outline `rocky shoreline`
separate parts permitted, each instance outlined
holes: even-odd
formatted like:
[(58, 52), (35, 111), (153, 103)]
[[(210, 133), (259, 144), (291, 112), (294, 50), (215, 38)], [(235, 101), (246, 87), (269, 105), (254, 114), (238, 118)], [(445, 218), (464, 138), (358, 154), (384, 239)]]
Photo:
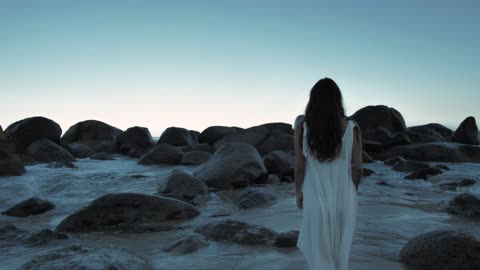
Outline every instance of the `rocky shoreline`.
[[(155, 143), (147, 127), (133, 127), (123, 131), (100, 121), (90, 120), (78, 123), (68, 129), (63, 136), (60, 126), (52, 120), (42, 117), (32, 117), (13, 123), (3, 131), (0, 126), (0, 176), (29, 174), (25, 166), (44, 163), (53, 170), (58, 167), (75, 168), (77, 159), (111, 160), (120, 154), (138, 160), (139, 164), (147, 166), (164, 165), (183, 165), (194, 166), (191, 174), (180, 170), (172, 171), (158, 187), (156, 195), (135, 193), (110, 193), (96, 199), (86, 206), (72, 213), (57, 225), (55, 231), (44, 232), (28, 237), (46, 242), (64, 237), (73, 237), (80, 232), (120, 231), (138, 233), (180, 230), (191, 220), (197, 217), (212, 193), (234, 192), (232, 199), (237, 208), (247, 211), (251, 208), (270, 205), (278, 199), (269, 186), (293, 182), (294, 159), (292, 125), (284, 123), (270, 123), (244, 129), (236, 127), (212, 126), (200, 132), (178, 127), (169, 127)], [(395, 171), (408, 173), (404, 179), (424, 181), (449, 170), (448, 166), (433, 163), (443, 162), (454, 163), (480, 163), (480, 149), (477, 126), (473, 117), (467, 117), (454, 132), (438, 123), (406, 128), (404, 118), (397, 110), (384, 106), (368, 106), (358, 111), (350, 117), (361, 126), (364, 143), (364, 163), (383, 161)], [(404, 263), (426, 269), (480, 269), (480, 254), (473, 248), (480, 243), (475, 237), (461, 232), (443, 231), (433, 232), (413, 238), (402, 250), (399, 257)], [(179, 240), (164, 252), (186, 254), (208, 246), (210, 241), (230, 242), (242, 245), (258, 245), (276, 248), (295, 247), (298, 231), (277, 232), (269, 228), (238, 221), (228, 220), (209, 222), (193, 227), (194, 236)], [(71, 246), (63, 248), (31, 260), (24, 265), (24, 269), (47, 268), (61, 260), (70, 260), (79, 267), (94, 254), (126, 253), (120, 250), (109, 251), (88, 247)], [(448, 213), (476, 221), (480, 216), (480, 198), (466, 192), (451, 199), (448, 208)], [(40, 215), (54, 208), (53, 204), (38, 198), (24, 198), (19, 204), (4, 210), (2, 214), (26, 218), (32, 215)], [(114, 265), (119, 269), (148, 269), (149, 263), (142, 258), (122, 256), (125, 260), (112, 262), (108, 259), (97, 261), (98, 265)], [(18, 241), (25, 242), (28, 234), (10, 224), (0, 228), (0, 237), (4, 239), (19, 237)], [(475, 180), (462, 179), (445, 185), (445, 189), (476, 184)], [(432, 260), (417, 260), (414, 254), (424, 254)], [(452, 248), (439, 249), (440, 245), (448, 245), (454, 243)]]

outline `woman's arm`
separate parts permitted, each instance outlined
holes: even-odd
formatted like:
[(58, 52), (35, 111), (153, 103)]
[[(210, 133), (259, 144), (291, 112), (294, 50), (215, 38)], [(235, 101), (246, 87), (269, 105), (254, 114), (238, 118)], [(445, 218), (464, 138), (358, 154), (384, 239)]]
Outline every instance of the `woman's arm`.
[(354, 137), (352, 151), (352, 158), (351, 162), (352, 172), (352, 176), (355, 187), (358, 193), (358, 187), (362, 177), (363, 173), (362, 149), (362, 145), (361, 132), (360, 128), (356, 122), (354, 122), (355, 126), (354, 127)]
[(302, 136), (302, 125), (304, 118), (302, 114), (295, 119), (294, 130), (294, 138), (295, 160), (295, 165), (294, 174), (296, 193), (297, 206), (301, 209), (303, 208), (303, 199), (302, 186), (304, 181), (305, 171), (305, 158), (303, 154), (302, 141), (303, 137)]

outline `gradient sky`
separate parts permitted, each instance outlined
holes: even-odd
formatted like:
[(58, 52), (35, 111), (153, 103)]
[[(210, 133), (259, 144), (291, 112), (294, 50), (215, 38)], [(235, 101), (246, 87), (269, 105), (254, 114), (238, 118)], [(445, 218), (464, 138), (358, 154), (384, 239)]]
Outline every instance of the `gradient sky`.
[(0, 124), (5, 128), (14, 121), (36, 115), (46, 116), (58, 122), (64, 130), (81, 120), (97, 119), (123, 129), (136, 125), (148, 127), (155, 137), (169, 126), (179, 126), (201, 131), (211, 125), (233, 125), (243, 127), (277, 121), (293, 123), (294, 117), (304, 111), (310, 89), (318, 79), (329, 77), (335, 80), (342, 90), (348, 115), (365, 106), (383, 104), (393, 107), (402, 113), (408, 126), (437, 122), (454, 129), (468, 115), (480, 118), (480, 1), (441, 1), (437, 0), (411, 1), (287, 1), (277, 0), (207, 1), (140, 1), (0, 0)]

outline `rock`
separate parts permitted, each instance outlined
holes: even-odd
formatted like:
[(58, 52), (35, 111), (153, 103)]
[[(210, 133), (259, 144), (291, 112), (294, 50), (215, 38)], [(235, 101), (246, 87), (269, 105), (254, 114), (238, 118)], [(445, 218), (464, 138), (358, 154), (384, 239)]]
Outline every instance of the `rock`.
[(229, 220), (222, 220), (224, 221), (213, 222), (197, 226), (193, 232), (204, 235), (207, 239), (217, 241), (225, 241), (232, 242), (244, 245), (267, 245), (272, 244), (276, 236), (276, 232), (264, 227), (256, 225), (252, 225), (244, 222)]
[(263, 161), (266, 168), (269, 173), (275, 174), (279, 176), (288, 176), (293, 178), (294, 172), (295, 162), (295, 158), (294, 156), (279, 150), (271, 152), (263, 157)]
[(265, 184), (270, 184), (274, 185), (282, 183), (281, 182), (280, 178), (276, 175), (274, 174), (269, 174), (265, 182)]
[(148, 149), (154, 145), (153, 139), (148, 129), (148, 128), (136, 126), (127, 129), (127, 130), (121, 133), (115, 138), (115, 142), (119, 148), (120, 152), (129, 156), (136, 158), (140, 157), (147, 152)]
[(438, 134), (443, 137), (445, 141), (451, 141), (451, 138), (453, 134), (452, 130), (440, 124), (436, 123), (431, 123), (425, 125), (409, 127), (408, 130), (415, 132), (421, 133), (430, 136), (437, 136), (433, 134), (432, 135), (431, 131), (436, 132), (434, 133)]
[(449, 213), (467, 217), (480, 217), (480, 198), (472, 194), (468, 193), (465, 193), (458, 195), (452, 199), (449, 203), (449, 207), (446, 209)]
[(351, 117), (352, 120), (356, 121), (361, 128), (362, 133), (362, 137), (365, 141), (370, 139), (369, 134), (378, 127), (383, 127), (392, 133), (400, 132), (406, 130), (405, 122), (403, 117), (398, 111), (392, 108), (382, 105), (376, 106), (368, 106), (361, 109), (354, 113)]
[(367, 168), (363, 168), (363, 177), (367, 177), (375, 173), (373, 170)]
[(48, 163), (57, 161), (58, 162), (71, 163), (77, 160), (66, 150), (54, 142), (47, 139), (39, 139), (34, 142), (25, 150), (25, 154), (31, 156), (35, 161), (43, 163)]
[(54, 121), (44, 117), (36, 116), (38, 117), (33, 117), (24, 119), (16, 122), (10, 125), (5, 131), (8, 139), (13, 146), (15, 152), (20, 154), (24, 152), (32, 143), (40, 139), (47, 139), (53, 142), (58, 144), (60, 141), (60, 137), (62, 130), (60, 126)]
[(425, 168), (422, 168), (404, 177), (405, 179), (409, 179), (413, 180), (416, 179), (420, 179), (427, 180), (428, 176), (433, 176), (438, 175), (443, 173), (443, 171), (441, 169), (433, 167), (429, 167)]
[(271, 122), (273, 123), (268, 123), (260, 125), (261, 127), (265, 127), (269, 129), (272, 132), (276, 131), (284, 133), (291, 135), (294, 135), (294, 131), (292, 125), (288, 123), (278, 122)]
[(414, 172), (420, 169), (428, 168), (431, 167), (427, 164), (419, 162), (411, 161), (407, 161), (409, 160), (405, 161), (398, 161), (392, 168), (393, 170), (401, 172)]
[(67, 150), (69, 150), (75, 157), (80, 158), (87, 158), (92, 156), (95, 152), (91, 147), (78, 142), (70, 144), (69, 143)]
[(264, 188), (253, 187), (249, 187), (239, 193), (234, 197), (233, 201), (238, 208), (243, 209), (247, 209), (264, 205), (269, 204), (276, 201), (277, 197), (271, 190)]
[(195, 252), (197, 250), (203, 247), (209, 246), (209, 242), (205, 241), (203, 236), (199, 235), (192, 235), (187, 237), (176, 242), (170, 246), (164, 249), (164, 251), (172, 254), (181, 255)]
[(31, 246), (35, 246), (47, 244), (53, 240), (59, 240), (68, 239), (68, 236), (65, 234), (57, 232), (55, 232), (49, 229), (45, 229), (36, 233), (29, 237), (26, 241), (27, 244)]
[(463, 179), (452, 182), (444, 183), (440, 184), (440, 188), (443, 190), (455, 190), (459, 187), (462, 187), (474, 185), (476, 182), (475, 180), (471, 179)]
[(445, 162), (480, 163), (480, 146), (452, 143), (442, 143), (429, 143), (417, 145), (399, 146), (391, 147), (383, 157), (386, 158), (399, 155), (407, 159), (422, 161)]
[(146, 153), (140, 158), (139, 164), (148, 165), (173, 164), (179, 164), (182, 160), (184, 154), (182, 150), (177, 147), (165, 143), (161, 143), (156, 145), (150, 150)]
[(17, 204), (3, 212), (2, 211), (2, 215), (12, 216), (19, 217), (26, 217), (32, 215), (38, 215), (46, 212), (56, 207), (52, 203), (40, 199), (35, 197), (32, 197)]
[(267, 171), (260, 156), (254, 147), (245, 143), (229, 143), (224, 145), (214, 153), (214, 155), (205, 163), (198, 166), (194, 172), (193, 175), (203, 180), (209, 187), (222, 188), (239, 188), (244, 187), (262, 177), (266, 177)]
[(208, 193), (208, 186), (201, 180), (189, 174), (177, 169), (173, 170), (159, 186), (157, 190), (158, 194), (165, 193), (172, 193), (177, 194), (183, 197), (192, 198), (199, 194), (204, 194)]
[(362, 159), (363, 163), (373, 163), (374, 161), (373, 159), (367, 152), (363, 151), (362, 152)]
[(52, 162), (47, 165), (48, 168), (78, 168), (71, 162)]
[(198, 206), (199, 205), (203, 205), (211, 199), (211, 198), (210, 194), (206, 193), (208, 194), (198, 194), (192, 199), (188, 201), (194, 205)]
[(182, 160), (181, 159), (181, 164), (186, 165), (199, 165), (204, 163), (208, 161), (212, 156), (213, 155), (208, 152), (202, 151), (189, 151), (184, 154)]
[(206, 143), (199, 143), (201, 144), (187, 145), (181, 147), (181, 148), (184, 153), (190, 152), (193, 151), (199, 151), (210, 152), (210, 145)]
[(12, 153), (4, 151), (5, 150), (0, 149), (0, 176), (18, 176), (24, 174), (26, 171), (22, 161), (19, 157)]
[(279, 233), (278, 233), (274, 240), (274, 246), (279, 247), (296, 247), (297, 241), (298, 241), (299, 231), (295, 230), (291, 231)]
[(480, 242), (469, 233), (451, 230), (436, 230), (415, 237), (409, 240), (407, 244), (401, 249), (400, 254), (401, 261), (406, 264), (412, 266), (416, 269), (454, 270), (461, 270), (480, 269), (480, 254), (479, 250)]
[(384, 165), (394, 166), (397, 162), (402, 161), (402, 162), (406, 162), (406, 161), (403, 157), (399, 156), (394, 156), (396, 157), (392, 157), (384, 161)]
[(436, 165), (432, 166), (432, 167), (447, 171), (450, 171), (450, 168), (447, 166), (443, 164), (440, 164)]
[(416, 132), (409, 130), (408, 130), (402, 133), (408, 136), (412, 144), (420, 144), (434, 142), (443, 142), (448, 141), (442, 136), (434, 131), (429, 129), (425, 129), (422, 133), (420, 132)]
[(18, 246), (24, 244), (24, 242), (29, 236), (29, 232), (23, 229), (18, 228), (14, 225), (10, 223), (6, 222), (0, 222), (0, 248), (17, 247), (18, 249)]
[(163, 132), (158, 141), (158, 143), (166, 143), (175, 146), (180, 146), (197, 144), (199, 143), (195, 135), (190, 131), (184, 128), (176, 127), (169, 127)]
[(228, 143), (244, 143), (252, 145), (256, 148), (262, 144), (266, 140), (270, 133), (270, 129), (266, 127), (262, 126), (251, 127), (246, 129), (237, 131), (226, 136), (216, 142), (213, 146), (213, 150), (216, 151), (224, 145)]
[(294, 155), (294, 136), (288, 133), (281, 132), (280, 130), (273, 130), (267, 138), (257, 147), (258, 151), (262, 156), (271, 152), (274, 151), (280, 150), (290, 154)]
[(18, 269), (23, 270), (27, 270), (34, 269), (39, 270), (62, 269), (76, 270), (93, 269), (124, 270), (148, 270), (152, 269), (151, 265), (143, 259), (124, 250), (113, 248), (102, 248), (84, 247), (76, 245), (74, 245), (51, 250), (32, 259)]
[(100, 197), (91, 202), (89, 205), (70, 215), (66, 218), (57, 226), (56, 230), (60, 232), (83, 232), (96, 231), (106, 229), (122, 229), (128, 231), (158, 231), (171, 229), (171, 223), (167, 221), (180, 221), (197, 216), (199, 212), (196, 207), (188, 203), (175, 199), (159, 196), (154, 196), (136, 193), (112, 193)]
[(116, 152), (116, 145), (114, 141), (117, 136), (123, 131), (119, 129), (100, 121), (94, 120), (87, 120), (78, 123), (69, 128), (61, 138), (62, 145), (66, 145), (78, 142), (89, 146), (97, 152), (105, 152), (112, 153)]
[(236, 131), (233, 127), (219, 126), (212, 126), (210, 127), (209, 127), (203, 131), (202, 132), (199, 137), (199, 142), (202, 143), (206, 143), (210, 145), (212, 145), (219, 140), (228, 135)]
[(386, 186), (391, 186), (389, 183), (383, 180), (378, 181), (376, 183), (377, 185)]
[(477, 145), (479, 145), (479, 137), (478, 128), (474, 117), (470, 116), (465, 119), (455, 131), (452, 137), (452, 141), (464, 144)]
[(99, 160), (114, 160), (114, 158), (113, 158), (108, 154), (104, 152), (100, 152), (96, 153), (90, 157), (90, 159)]

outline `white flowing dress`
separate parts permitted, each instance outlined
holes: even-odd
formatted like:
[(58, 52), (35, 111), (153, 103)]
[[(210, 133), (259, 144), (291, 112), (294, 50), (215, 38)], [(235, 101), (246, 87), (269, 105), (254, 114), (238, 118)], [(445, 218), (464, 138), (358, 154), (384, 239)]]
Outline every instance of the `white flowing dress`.
[(352, 121), (348, 120), (347, 127), (342, 138), (342, 147), (340, 155), (334, 160), (328, 163), (317, 160), (310, 152), (307, 142), (307, 125), (303, 124), (303, 154), (306, 158), (304, 183), (302, 187), (303, 197), (303, 213), (297, 245), (304, 255), (308, 265), (309, 270), (348, 270), (349, 256), (356, 223), (357, 207), (357, 193), (352, 178), (351, 164), (353, 140), (353, 129), (355, 125)]

